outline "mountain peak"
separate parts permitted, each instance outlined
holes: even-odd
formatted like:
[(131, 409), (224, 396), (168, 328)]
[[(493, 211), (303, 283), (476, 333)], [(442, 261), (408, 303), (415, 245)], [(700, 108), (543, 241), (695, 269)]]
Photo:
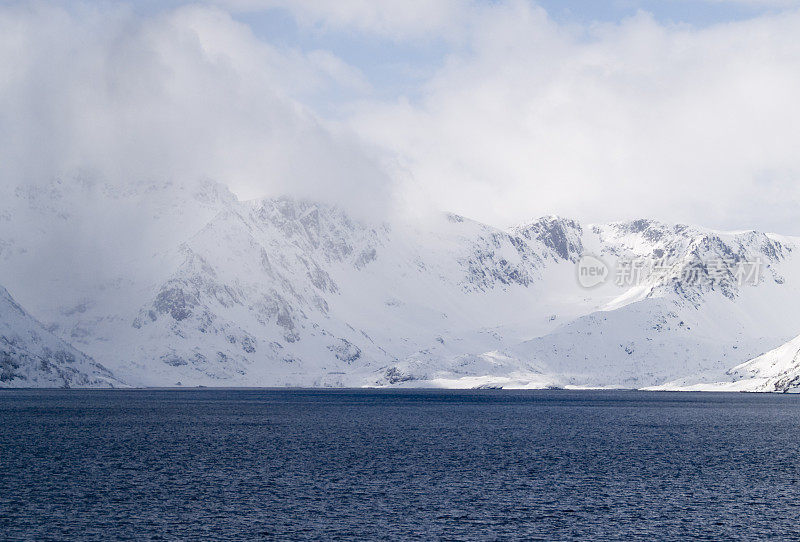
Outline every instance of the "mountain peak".
[(563, 260), (576, 261), (583, 252), (583, 246), (581, 238), (583, 231), (582, 226), (574, 220), (553, 215), (548, 215), (531, 222), (512, 228), (512, 232), (530, 241), (538, 241), (550, 250), (554, 255)]

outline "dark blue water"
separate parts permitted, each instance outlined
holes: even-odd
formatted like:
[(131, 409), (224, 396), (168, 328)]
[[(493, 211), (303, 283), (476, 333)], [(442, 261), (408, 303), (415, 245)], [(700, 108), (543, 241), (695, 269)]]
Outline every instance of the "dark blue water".
[(2, 391), (0, 397), (0, 539), (195, 539), (575, 539), (686, 538), (715, 539), (800, 538), (800, 397), (779, 395), (540, 391), (310, 391), (228, 390), (141, 391)]

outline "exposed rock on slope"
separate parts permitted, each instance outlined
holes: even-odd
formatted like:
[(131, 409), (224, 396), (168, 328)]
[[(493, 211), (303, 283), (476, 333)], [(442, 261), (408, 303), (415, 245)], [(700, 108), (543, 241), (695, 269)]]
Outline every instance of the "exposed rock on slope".
[(51, 334), (14, 301), (6, 289), (0, 286), (0, 387), (112, 387), (120, 384), (106, 368)]

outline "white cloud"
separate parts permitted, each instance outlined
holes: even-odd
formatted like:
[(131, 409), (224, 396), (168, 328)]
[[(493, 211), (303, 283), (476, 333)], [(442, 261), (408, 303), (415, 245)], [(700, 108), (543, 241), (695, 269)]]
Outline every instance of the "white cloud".
[(636, 216), (651, 216), (723, 227), (764, 227), (799, 233), (796, 216), (800, 195), (800, 156), (795, 147), (800, 138), (800, 41), (800, 14), (792, 12), (698, 30), (680, 26), (662, 26), (645, 13), (618, 23), (584, 27), (557, 25), (541, 10), (521, 2), (498, 6), (476, 24), (466, 52), (452, 55), (445, 67), (427, 84), (421, 103), (364, 104), (355, 122), (365, 136), (395, 150), (410, 179), (404, 190), (415, 203), (449, 208), (491, 222), (510, 222), (554, 212), (592, 220), (608, 220)]
[(635, 216), (652, 216), (724, 227), (759, 227), (797, 233), (796, 209), (800, 199), (800, 156), (795, 147), (800, 135), (800, 41), (800, 14), (794, 11), (698, 29), (661, 25), (645, 13), (616, 24), (559, 25), (534, 5), (523, 1), (476, 5), (445, 1), (417, 5), (404, 2), (315, 2), (279, 0), (218, 0), (234, 10), (283, 7), (319, 28), (346, 27), (408, 41), (431, 35), (456, 36), (443, 67), (419, 89), (420, 100), (391, 103), (352, 101), (352, 117), (334, 124), (303, 104), (325, 101), (326, 93), (357, 97), (370, 92), (370, 79), (330, 51), (278, 48), (257, 38), (250, 29), (220, 8), (188, 7), (140, 17), (121, 7), (23, 5), (0, 7), (0, 184), (35, 181), (86, 168), (115, 181), (209, 177), (225, 182), (246, 197), (287, 192), (369, 208), (398, 196), (411, 208), (449, 209), (495, 223), (507, 223), (550, 212), (603, 221)]
[(245, 197), (286, 192), (340, 203), (353, 201), (352, 194), (365, 194), (371, 205), (387, 199), (387, 180), (366, 149), (341, 127), (326, 123), (301, 103), (305, 99), (336, 87), (363, 88), (366, 83), (360, 73), (329, 53), (280, 50), (255, 38), (248, 26), (235, 21), (221, 9), (189, 7), (141, 18), (125, 8), (80, 4), (66, 9), (42, 3), (0, 8), (0, 163), (4, 164), (0, 179), (3, 184), (43, 181), (78, 170), (90, 170), (110, 181), (120, 183), (151, 179), (183, 181), (209, 177), (226, 183)]

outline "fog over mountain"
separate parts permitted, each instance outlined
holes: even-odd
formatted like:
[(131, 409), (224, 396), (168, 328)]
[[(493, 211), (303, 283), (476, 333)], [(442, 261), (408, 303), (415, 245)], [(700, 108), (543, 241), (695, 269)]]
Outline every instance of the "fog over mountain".
[[(0, 386), (280, 386), (603, 387), (788, 391), (800, 385), (796, 338), (800, 332), (799, 173), (799, 13), (793, 3), (743, 3), (734, 19), (688, 20), (645, 6), (614, 19), (572, 20), (546, 2), (340, 2), (333, 4), (255, 0), (207, 2), (10, 2), (0, 10)], [(607, 274), (587, 285), (590, 266)]]

